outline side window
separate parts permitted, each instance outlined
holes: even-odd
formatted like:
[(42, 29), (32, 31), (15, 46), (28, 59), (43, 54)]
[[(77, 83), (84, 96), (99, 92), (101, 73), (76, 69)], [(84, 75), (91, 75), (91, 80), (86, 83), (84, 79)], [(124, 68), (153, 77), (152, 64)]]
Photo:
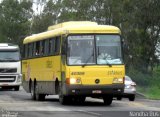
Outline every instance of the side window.
[(51, 55), (53, 54), (54, 43), (54, 39), (49, 39), (48, 50), (48, 54)]
[(59, 55), (60, 53), (60, 37), (56, 37), (55, 40), (55, 50), (54, 51), (55, 55)]
[(33, 45), (33, 55), (35, 58), (36, 54), (36, 42), (34, 42)]
[(41, 40), (43, 41), (40, 41), (40, 55), (43, 56), (45, 55), (45, 40)]
[(44, 55), (47, 56), (48, 52), (47, 54), (48, 46), (48, 40), (47, 38), (44, 42)]
[(56, 38), (49, 39), (48, 41), (48, 45), (47, 48), (48, 46), (47, 52), (48, 50), (48, 55), (56, 55), (60, 54), (60, 37), (54, 37)]
[(28, 46), (28, 51), (29, 49), (28, 54), (29, 56), (27, 57), (31, 58), (33, 54), (33, 46), (32, 45), (34, 44), (30, 43)]
[(28, 56), (28, 44), (24, 45), (24, 51), (25, 55), (24, 58), (27, 58)]
[(49, 55), (49, 39), (48, 39), (46, 40), (45, 41), (45, 55)]
[(37, 41), (36, 44), (36, 48), (35, 46), (36, 50), (35, 55), (38, 56), (40, 55), (40, 41)]
[(23, 45), (22, 53), (22, 57), (24, 60), (25, 56), (25, 46), (27, 45)]

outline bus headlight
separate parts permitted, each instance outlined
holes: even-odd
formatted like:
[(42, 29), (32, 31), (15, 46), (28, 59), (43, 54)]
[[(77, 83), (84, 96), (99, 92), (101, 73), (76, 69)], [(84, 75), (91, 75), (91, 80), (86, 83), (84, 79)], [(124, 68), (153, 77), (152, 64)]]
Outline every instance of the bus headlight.
[(123, 78), (114, 78), (113, 81), (113, 83), (123, 83)]
[(67, 78), (66, 81), (67, 84), (80, 84), (81, 83), (81, 79), (79, 78)]
[(76, 79), (74, 78), (70, 78), (70, 84), (75, 84), (76, 83)]

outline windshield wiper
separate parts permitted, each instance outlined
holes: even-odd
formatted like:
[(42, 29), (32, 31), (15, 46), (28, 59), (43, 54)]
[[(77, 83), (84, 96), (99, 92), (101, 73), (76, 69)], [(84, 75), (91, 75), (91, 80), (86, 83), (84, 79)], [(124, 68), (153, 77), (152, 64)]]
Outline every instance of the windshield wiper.
[(110, 67), (112, 67), (112, 63), (111, 65), (106, 59), (107, 63), (105, 64), (108, 65)]
[(85, 63), (85, 64), (82, 65), (82, 67), (85, 67), (90, 59), (91, 59), (92, 56), (93, 58), (93, 52), (88, 58)]

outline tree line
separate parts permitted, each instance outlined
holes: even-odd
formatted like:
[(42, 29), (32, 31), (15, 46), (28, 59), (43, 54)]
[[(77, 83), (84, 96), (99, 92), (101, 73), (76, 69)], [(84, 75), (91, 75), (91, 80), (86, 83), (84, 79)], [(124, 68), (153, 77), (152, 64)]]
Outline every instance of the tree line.
[[(124, 53), (125, 62), (127, 69), (133, 69), (131, 68), (137, 69), (145, 73), (152, 72), (154, 67), (159, 64), (158, 54), (154, 54), (159, 52), (158, 45), (160, 42), (160, 4), (159, 0), (47, 0), (49, 1), (43, 0), (3, 0), (0, 4), (0, 42), (4, 42), (13, 43), (21, 45), (24, 38), (29, 35), (46, 31), (48, 26), (66, 21), (71, 21), (76, 20), (74, 21), (86, 20), (98, 22), (98, 24), (114, 25), (120, 28), (122, 32), (122, 36), (124, 43)], [(33, 7), (37, 3), (37, 9), (41, 9), (40, 12), (35, 13)]]

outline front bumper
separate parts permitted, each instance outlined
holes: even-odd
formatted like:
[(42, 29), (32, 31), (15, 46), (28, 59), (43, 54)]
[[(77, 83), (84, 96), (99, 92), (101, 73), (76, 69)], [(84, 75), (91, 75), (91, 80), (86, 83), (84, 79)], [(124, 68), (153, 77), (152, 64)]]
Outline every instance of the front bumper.
[(22, 82), (22, 75), (20, 74), (0, 74), (0, 87), (9, 86), (20, 86)]
[(124, 84), (112, 84), (110, 85), (66, 85), (65, 91), (65, 95), (78, 95), (93, 96), (102, 96), (107, 95), (122, 94), (124, 91)]

